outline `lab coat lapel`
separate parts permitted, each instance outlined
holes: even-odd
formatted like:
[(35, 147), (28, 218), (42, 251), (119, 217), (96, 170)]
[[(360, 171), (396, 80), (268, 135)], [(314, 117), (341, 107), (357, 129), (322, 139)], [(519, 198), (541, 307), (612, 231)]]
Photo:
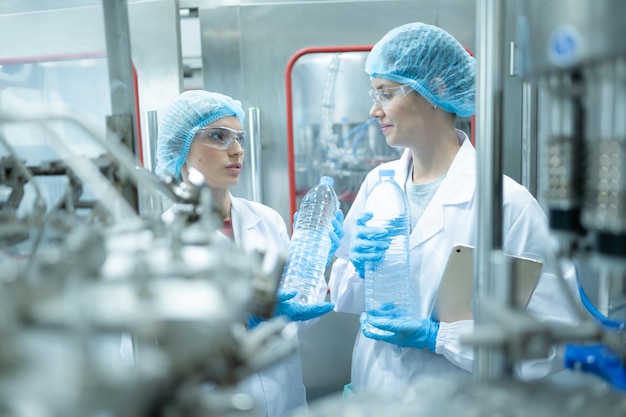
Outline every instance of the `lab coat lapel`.
[[(234, 236), (237, 246), (247, 251), (255, 250), (263, 247), (263, 238), (258, 230), (257, 225), (261, 220), (258, 215), (245, 204), (243, 204), (236, 198), (231, 196), (231, 212)], [(245, 239), (241, 238), (245, 235)]]
[(470, 201), (473, 197), (475, 190), (475, 150), (467, 138), (462, 144), (460, 149), (452, 163), (444, 180), (430, 202), (411, 235), (410, 244), (411, 249), (427, 241), (444, 230), (445, 226), (444, 221), (445, 220), (444, 213), (446, 206), (461, 205)]

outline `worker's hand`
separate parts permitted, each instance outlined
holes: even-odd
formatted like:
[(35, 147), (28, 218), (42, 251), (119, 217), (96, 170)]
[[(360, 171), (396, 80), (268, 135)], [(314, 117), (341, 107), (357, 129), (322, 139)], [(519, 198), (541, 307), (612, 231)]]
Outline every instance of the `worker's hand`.
[[(390, 319), (366, 314), (362, 313), (360, 319), (362, 333), (367, 337), (376, 340), (387, 342), (402, 347), (407, 347), (419, 349), (427, 348), (434, 353), (436, 346), (436, 340), (439, 329), (439, 323), (430, 319), (414, 320), (403, 318), (394, 318)], [(372, 326), (390, 333), (387, 335), (381, 335), (368, 331), (365, 327), (365, 321)]]
[(372, 218), (374, 214), (366, 212), (357, 221), (356, 233), (351, 242), (350, 247), (350, 260), (359, 274), (359, 277), (365, 278), (365, 268), (376, 268), (382, 261), (384, 257), (384, 252), (388, 249), (390, 239), (385, 229), (366, 226), (366, 222)]
[(249, 329), (252, 329), (259, 325), (259, 324), (265, 320), (264, 318), (253, 315), (250, 315), (248, 318), (247, 325)]
[(332, 258), (339, 247), (344, 234), (343, 224), (344, 216), (342, 211), (338, 209), (335, 217), (332, 221), (333, 230), (331, 230), (329, 234), (331, 241), (331, 247), (327, 261), (326, 267), (330, 264)]
[[(335, 214), (335, 217), (332, 222), (333, 229), (329, 232), (329, 236), (331, 241), (331, 246), (329, 254), (326, 265), (327, 267), (329, 264), (336, 251), (339, 247), (342, 239), (344, 235), (343, 224), (344, 216), (342, 211), (338, 209)], [(298, 212), (295, 212), (293, 219), (292, 230), (294, 230), (296, 225), (298, 216)]]
[(328, 313), (334, 308), (334, 304), (332, 303), (325, 302), (313, 304), (303, 304), (292, 299), (297, 295), (297, 291), (293, 290), (288, 291), (284, 290), (279, 290), (277, 294), (277, 304), (275, 310), (275, 315), (280, 316), (287, 316), (292, 321), (305, 321), (320, 317)]

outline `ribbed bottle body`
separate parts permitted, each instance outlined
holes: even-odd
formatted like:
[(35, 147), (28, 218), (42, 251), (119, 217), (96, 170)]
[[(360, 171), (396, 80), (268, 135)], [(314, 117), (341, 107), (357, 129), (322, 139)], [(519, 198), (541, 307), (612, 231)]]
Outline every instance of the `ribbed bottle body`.
[[(386, 229), (389, 248), (385, 251), (383, 261), (378, 265), (366, 265), (365, 274), (365, 306), (367, 314), (385, 318), (412, 317), (413, 293), (413, 285), (411, 284), (409, 254), (410, 219), (407, 199), (402, 189), (393, 179), (393, 170), (381, 170), (379, 181), (367, 198), (365, 212), (373, 212), (373, 217), (366, 224), (367, 226)], [(380, 334), (387, 333), (366, 324), (369, 331)]]
[(281, 282), (281, 288), (298, 290), (295, 300), (305, 304), (312, 304), (318, 302), (319, 291), (324, 279), (324, 274), (331, 248), (330, 232), (332, 231), (332, 222), (338, 208), (338, 198), (332, 186), (333, 182), (331, 177), (322, 177), (319, 184), (312, 188), (304, 197), (298, 211), (298, 215), (290, 243), (287, 260)]

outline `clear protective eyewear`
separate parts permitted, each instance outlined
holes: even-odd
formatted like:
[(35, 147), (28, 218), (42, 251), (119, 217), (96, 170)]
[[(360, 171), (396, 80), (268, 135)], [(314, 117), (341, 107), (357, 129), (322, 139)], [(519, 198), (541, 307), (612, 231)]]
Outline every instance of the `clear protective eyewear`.
[(382, 107), (383, 106), (391, 102), (395, 97), (399, 96), (404, 97), (412, 91), (411, 87), (407, 85), (400, 85), (400, 86), (378, 89), (370, 89), (369, 92), (370, 97), (372, 98), (374, 103)]
[(225, 127), (208, 126), (197, 131), (195, 139), (201, 144), (205, 146), (208, 146), (222, 150), (227, 150), (236, 140), (243, 148), (243, 142), (245, 138), (245, 131), (240, 131)]

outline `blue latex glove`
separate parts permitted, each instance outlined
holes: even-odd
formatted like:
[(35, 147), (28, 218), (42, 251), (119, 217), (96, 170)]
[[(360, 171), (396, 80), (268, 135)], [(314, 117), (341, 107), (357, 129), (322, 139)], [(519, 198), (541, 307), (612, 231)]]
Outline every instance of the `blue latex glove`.
[(364, 278), (366, 266), (370, 268), (376, 268), (382, 261), (384, 257), (384, 252), (388, 249), (390, 239), (386, 230), (381, 228), (368, 227), (364, 224), (373, 217), (372, 213), (366, 212), (357, 220), (356, 235), (352, 238), (350, 246), (350, 260), (359, 274), (359, 277)]
[(280, 316), (287, 316), (292, 321), (305, 321), (320, 317), (328, 313), (334, 308), (334, 304), (332, 303), (325, 302), (313, 304), (302, 304), (296, 301), (292, 300), (298, 292), (294, 290), (289, 291), (283, 290), (279, 290), (277, 294), (277, 304), (275, 310), (275, 315)]
[(252, 329), (259, 325), (259, 324), (265, 320), (264, 318), (253, 315), (250, 315), (248, 318), (247, 323), (247, 327), (250, 329)]
[[(334, 308), (334, 304), (326, 302), (308, 305), (302, 304), (296, 301), (292, 300), (297, 294), (297, 290), (279, 290), (277, 294), (277, 303), (274, 310), (274, 316), (286, 316), (292, 321), (304, 321), (317, 318), (328, 313)], [(250, 315), (247, 322), (248, 328), (253, 328), (265, 320), (264, 318), (252, 315)]]
[[(427, 348), (434, 353), (436, 346), (436, 340), (439, 329), (439, 323), (429, 319), (424, 319), (417, 321), (404, 318), (395, 318), (391, 319), (369, 315), (362, 313), (360, 319), (362, 333), (367, 337), (376, 340), (387, 342), (402, 347), (409, 347), (419, 349)], [(390, 332), (390, 335), (380, 335), (372, 333), (365, 329), (364, 325), (366, 321), (374, 327)]]
[(328, 266), (332, 258), (339, 247), (341, 242), (341, 240), (344, 236), (344, 232), (343, 225), (344, 216), (342, 211), (338, 209), (335, 217), (332, 221), (333, 229), (329, 234), (331, 241), (331, 247), (329, 255), (326, 266)]
[[(331, 246), (329, 254), (326, 265), (327, 267), (332, 259), (332, 258), (339, 247), (342, 239), (344, 235), (343, 224), (344, 216), (342, 211), (338, 209), (336, 212), (335, 217), (332, 221), (333, 230), (329, 234), (331, 242)], [(298, 216), (298, 212), (295, 212), (294, 215), (292, 227), (294, 231)]]

